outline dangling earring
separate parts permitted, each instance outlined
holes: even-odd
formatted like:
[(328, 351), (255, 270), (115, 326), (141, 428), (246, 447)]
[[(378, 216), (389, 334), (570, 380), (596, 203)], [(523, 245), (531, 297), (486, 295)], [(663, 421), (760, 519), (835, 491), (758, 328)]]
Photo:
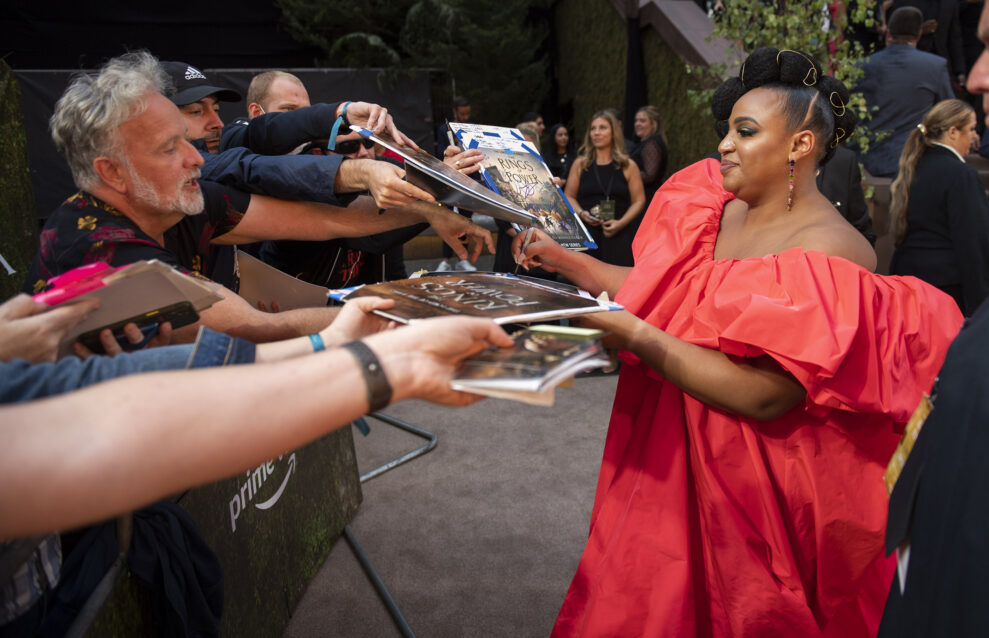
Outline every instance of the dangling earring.
[(792, 208), (794, 185), (794, 169), (795, 163), (792, 158), (789, 162), (788, 196), (787, 200), (786, 209), (789, 212)]

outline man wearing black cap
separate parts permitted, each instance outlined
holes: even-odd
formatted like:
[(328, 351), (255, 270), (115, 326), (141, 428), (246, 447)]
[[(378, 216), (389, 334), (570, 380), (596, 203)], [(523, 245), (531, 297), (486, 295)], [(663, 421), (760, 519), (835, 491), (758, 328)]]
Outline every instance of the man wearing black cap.
[(236, 138), (226, 140), (220, 153), (222, 124), (217, 112), (219, 101), (240, 101), (241, 97), (235, 90), (214, 86), (202, 71), (185, 62), (160, 62), (173, 83), (174, 91), (169, 97), (181, 110), (189, 127), (187, 138), (204, 153), (203, 177), (246, 191), (286, 199), (344, 205), (352, 199), (339, 194), (369, 191), (381, 209), (404, 206), (417, 200), (434, 201), (432, 195), (403, 180), (404, 171), (388, 164), (369, 160), (356, 160), (344, 162), (343, 158), (281, 157), (301, 144), (315, 139), (336, 138), (336, 132), (352, 123), (377, 132), (386, 131), (397, 140), (413, 147), (414, 143), (397, 129), (387, 110), (380, 106), (363, 102), (346, 102), (333, 105), (319, 104), (282, 114), (272, 113), (253, 119), (245, 131), (243, 124), (232, 128)]
[[(938, 55), (916, 50), (924, 15), (915, 7), (902, 7), (893, 12), (888, 23), (887, 47), (869, 57), (862, 67), (865, 74), (858, 85), (873, 115), (865, 125), (870, 136), (870, 146), (862, 156), (863, 165), (873, 176), (892, 177), (897, 173), (899, 158), (908, 135), (933, 105), (942, 100), (954, 97), (946, 61)], [(876, 134), (889, 132), (889, 136), (878, 142), (873, 141)]]
[(213, 86), (202, 71), (186, 63), (169, 61), (160, 63), (176, 85), (176, 92), (169, 97), (181, 110), (189, 126), (188, 139), (193, 140), (201, 140), (207, 151), (214, 154), (218, 152), (223, 123), (219, 116), (219, 101), (238, 102), (242, 99), (241, 95), (235, 90)]

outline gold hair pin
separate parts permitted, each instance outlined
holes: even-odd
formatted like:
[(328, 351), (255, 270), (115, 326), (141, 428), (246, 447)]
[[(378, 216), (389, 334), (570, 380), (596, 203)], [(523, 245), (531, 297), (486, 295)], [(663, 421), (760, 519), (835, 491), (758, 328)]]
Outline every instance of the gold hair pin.
[[(776, 60), (779, 67), (780, 61), (780, 56), (786, 52), (797, 54), (810, 64), (810, 68), (803, 79), (803, 84), (809, 87), (814, 86), (817, 82), (817, 69), (812, 59), (802, 52), (789, 49), (783, 49), (778, 52)], [(809, 82), (807, 78), (811, 78)]]
[(843, 137), (847, 134), (845, 130), (839, 127), (835, 130), (835, 138), (830, 146), (832, 149), (837, 147)]
[[(841, 117), (845, 115), (846, 108), (839, 94), (835, 91), (829, 95), (829, 101), (833, 109), (834, 113), (837, 117)], [(838, 104), (834, 104), (837, 98)], [(841, 112), (837, 112), (840, 107)]]

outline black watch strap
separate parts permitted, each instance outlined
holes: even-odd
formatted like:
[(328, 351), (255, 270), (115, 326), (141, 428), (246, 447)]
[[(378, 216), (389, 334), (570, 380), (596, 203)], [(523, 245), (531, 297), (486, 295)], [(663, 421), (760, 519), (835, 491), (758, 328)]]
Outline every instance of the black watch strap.
[(381, 365), (375, 354), (367, 345), (360, 341), (352, 341), (341, 346), (346, 350), (358, 361), (365, 381), (369, 412), (374, 412), (384, 408), (390, 403), (393, 391)]

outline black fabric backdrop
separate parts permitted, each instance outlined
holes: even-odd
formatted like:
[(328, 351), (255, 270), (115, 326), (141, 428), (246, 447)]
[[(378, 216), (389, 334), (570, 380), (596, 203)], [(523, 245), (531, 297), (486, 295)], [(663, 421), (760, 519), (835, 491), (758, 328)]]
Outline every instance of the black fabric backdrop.
[(295, 42), (280, 28), (281, 12), (272, 0), (213, 0), (195, 3), (154, 3), (105, 0), (90, 2), (75, 0), (5, 0), (0, 6), (0, 54), (13, 69), (73, 69), (98, 67), (107, 59), (130, 50), (146, 48), (165, 59), (177, 59), (187, 61), (201, 68), (265, 68), (312, 67), (318, 54), (315, 49)]
[[(432, 112), (427, 72), (390, 78), (378, 70), (322, 69), (290, 69), (305, 85), (313, 102), (334, 102), (344, 100), (363, 100), (383, 105), (392, 113), (400, 129), (426, 148), (432, 148)], [(32, 183), (35, 195), (37, 216), (44, 219), (68, 196), (76, 190), (66, 163), (55, 149), (48, 131), (48, 122), (56, 102), (65, 88), (73, 71), (63, 70), (14, 71), (21, 87), (21, 104), (24, 118)], [(202, 69), (215, 84), (236, 89), (244, 96), (252, 76), (266, 69)], [(225, 123), (246, 114), (246, 102), (221, 103), (221, 117)], [(181, 59), (195, 65), (195, 59)]]

